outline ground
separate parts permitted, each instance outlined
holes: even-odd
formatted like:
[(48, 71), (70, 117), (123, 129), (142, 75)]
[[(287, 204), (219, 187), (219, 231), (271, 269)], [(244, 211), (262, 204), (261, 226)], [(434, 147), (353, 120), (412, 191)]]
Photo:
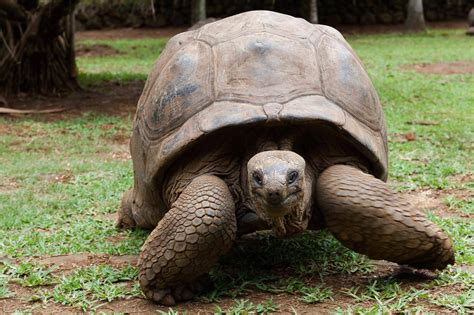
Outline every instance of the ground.
[(247, 312), (372, 314), (387, 313), (468, 313), (474, 311), (474, 244), (473, 240), (474, 194), (473, 154), (474, 96), (474, 46), (462, 24), (444, 24), (419, 35), (404, 35), (396, 32), (383, 34), (377, 29), (346, 29), (347, 39), (365, 64), (383, 103), (389, 134), (390, 166), (390, 185), (403, 193), (452, 237), (456, 252), (456, 264), (439, 273), (436, 279), (413, 275), (388, 262), (370, 260), (346, 249), (325, 232), (312, 232), (289, 240), (278, 240), (263, 232), (240, 241), (211, 273), (215, 288), (192, 301), (169, 309), (145, 300), (138, 286), (136, 264), (138, 251), (149, 231), (118, 231), (114, 229), (117, 208), (124, 191), (132, 186), (132, 172), (128, 143), (136, 103), (151, 65), (166, 44), (166, 37), (182, 29), (150, 30), (127, 30), (79, 33), (77, 47), (82, 91), (60, 97), (7, 97), (9, 107), (21, 109), (64, 109), (54, 114), (0, 116), (0, 312), (71, 313), (82, 311), (141, 313), (209, 312), (238, 314)]

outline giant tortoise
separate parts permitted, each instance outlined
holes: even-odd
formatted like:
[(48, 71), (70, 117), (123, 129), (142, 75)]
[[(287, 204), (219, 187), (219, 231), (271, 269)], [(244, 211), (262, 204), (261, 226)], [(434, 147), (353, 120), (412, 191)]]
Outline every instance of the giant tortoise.
[(118, 227), (139, 227), (153, 230), (141, 249), (139, 281), (146, 296), (157, 302), (170, 305), (191, 298), (200, 285), (201, 279), (232, 246), (238, 236), (263, 229), (271, 229), (277, 237), (288, 237), (308, 229), (326, 228), (346, 247), (375, 259), (382, 259), (421, 269), (442, 269), (454, 262), (453, 247), (447, 235), (387, 184), (387, 133), (379, 98), (361, 62), (339, 32), (328, 26), (310, 24), (302, 19), (267, 11), (254, 11), (233, 16), (175, 36), (169, 42), (152, 69), (138, 104), (130, 146), (134, 172), (134, 187), (124, 195), (119, 212)]

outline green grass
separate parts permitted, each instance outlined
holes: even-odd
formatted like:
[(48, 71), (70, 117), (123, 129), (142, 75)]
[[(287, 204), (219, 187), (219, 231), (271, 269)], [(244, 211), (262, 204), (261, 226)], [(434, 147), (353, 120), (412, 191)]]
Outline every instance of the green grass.
[(117, 81), (146, 80), (151, 67), (160, 54), (166, 44), (166, 39), (128, 39), (124, 40), (89, 40), (80, 42), (80, 44), (85, 46), (102, 45), (110, 46), (118, 51), (118, 55), (87, 57), (78, 57), (77, 64), (79, 68), (79, 79), (81, 84), (86, 85), (91, 85), (101, 81)]
[(247, 300), (235, 300), (234, 305), (224, 310), (219, 306), (216, 307), (214, 314), (220, 315), (224, 314), (235, 315), (245, 314), (243, 315), (254, 314), (267, 314), (273, 312), (278, 311), (279, 307), (271, 299), (262, 304), (260, 303), (255, 305)]
[(100, 265), (90, 267), (77, 269), (68, 275), (64, 275), (57, 280), (58, 284), (51, 290), (43, 290), (31, 298), (34, 300), (41, 301), (51, 301), (65, 305), (77, 307), (83, 310), (94, 309), (101, 305), (99, 302), (110, 302), (116, 299), (137, 296), (141, 296), (141, 291), (139, 287), (136, 283), (131, 287), (127, 287), (127, 281), (137, 280), (138, 270), (130, 265), (120, 269), (115, 269), (107, 265)]
[[(129, 136), (133, 118), (112, 117), (91, 113), (84, 113), (78, 117), (49, 121), (40, 117), (0, 118), (0, 254), (17, 260), (0, 264), (0, 300), (15, 295), (12, 284), (24, 286), (35, 292), (30, 299), (72, 306), (84, 310), (93, 310), (99, 305), (113, 300), (140, 296), (135, 267), (116, 269), (108, 265), (100, 265), (77, 269), (67, 274), (36, 264), (33, 256), (84, 253), (136, 255), (149, 232), (138, 230), (117, 232), (107, 215), (115, 212), (124, 191), (130, 188), (133, 180), (131, 162), (113, 158), (111, 153), (118, 148), (113, 136)], [(404, 64), (442, 62), (474, 59), (472, 39), (464, 36), (462, 30), (439, 30), (420, 35), (371, 35), (348, 37), (349, 42), (364, 62), (382, 101), (389, 131), (390, 169), (390, 183), (400, 191), (427, 189), (438, 190), (441, 194), (440, 200), (451, 211), (449, 216), (441, 217), (429, 212), (429, 218), (444, 228), (453, 239), (458, 265), (474, 266), (473, 201), (465, 197), (474, 187), (473, 181), (460, 181), (473, 175), (474, 79), (473, 75), (427, 75), (401, 69)], [(273, 300), (257, 303), (251, 301), (252, 293), (285, 294), (299, 303), (318, 303), (333, 302), (335, 313), (348, 314), (410, 313), (449, 312), (467, 313), (473, 310), (473, 275), (459, 267), (447, 268), (437, 279), (416, 283), (390, 278), (377, 278), (366, 283), (341, 288), (333, 285), (329, 280), (368, 277), (377, 269), (368, 259), (344, 248), (327, 232), (312, 232), (287, 240), (280, 240), (262, 234), (255, 240), (240, 241), (210, 274), (216, 287), (198, 298), (203, 302), (220, 303), (224, 298), (236, 301), (231, 307), (216, 306), (215, 312), (231, 314), (269, 312), (282, 310)], [(165, 40), (138, 39), (130, 40), (85, 41), (83, 45), (106, 44), (120, 51), (120, 55), (101, 57), (82, 57), (78, 59), (81, 82), (86, 85), (112, 80), (126, 81), (146, 78), (152, 64), (165, 45)], [(397, 142), (397, 134), (415, 134), (415, 141)], [(351, 300), (350, 304), (338, 305), (340, 297)], [(122, 150), (127, 150), (127, 145), (119, 144)], [(167, 314), (177, 313), (171, 308)]]
[(49, 285), (54, 283), (54, 279), (52, 275), (52, 270), (48, 269), (44, 270), (43, 266), (27, 261), (26, 262), (22, 262), (16, 265), (10, 263), (4, 262), (4, 266), (1, 270), (3, 275), (8, 278), (9, 281), (16, 282), (23, 286), (30, 287)]
[[(472, 158), (474, 139), (474, 95), (472, 87), (474, 82), (473, 76), (468, 74), (444, 76), (419, 74), (413, 71), (400, 71), (404, 64), (445, 62), (464, 60), (474, 60), (474, 47), (471, 40), (460, 31), (446, 31), (436, 30), (424, 35), (386, 35), (349, 37), (349, 41), (364, 62), (379, 94), (385, 112), (389, 135), (412, 132), (415, 136), (415, 141), (398, 143), (393, 141), (389, 142), (391, 179), (396, 180), (403, 189), (429, 188), (440, 189), (466, 186), (455, 181), (452, 176), (471, 173), (473, 169)], [(421, 121), (430, 121), (435, 125), (426, 125), (416, 124)]]

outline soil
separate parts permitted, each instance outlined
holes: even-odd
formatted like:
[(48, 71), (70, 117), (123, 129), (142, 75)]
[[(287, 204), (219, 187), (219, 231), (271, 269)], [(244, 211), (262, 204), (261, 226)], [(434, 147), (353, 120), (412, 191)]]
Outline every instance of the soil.
[[(73, 118), (81, 115), (85, 112), (93, 112), (101, 114), (120, 116), (125, 117), (130, 115), (133, 116), (135, 112), (137, 102), (144, 85), (144, 81), (134, 81), (124, 84), (117, 82), (107, 82), (100, 85), (86, 88), (80, 91), (74, 92), (67, 95), (47, 96), (49, 97), (39, 96), (34, 97), (20, 94), (21, 95), (7, 97), (8, 105), (10, 108), (19, 109), (39, 110), (57, 108), (63, 108), (64, 111), (55, 113), (41, 114), (38, 117), (49, 120), (59, 120)], [(22, 115), (8, 115), (12, 117), (24, 116)], [(116, 139), (123, 143), (124, 139)], [(0, 128), (8, 128), (6, 125)]]
[(35, 314), (77, 314), (78, 310), (71, 307), (53, 303), (33, 302), (29, 301), (32, 296), (35, 295), (36, 289), (34, 288), (27, 288), (17, 284), (9, 284), (9, 290), (15, 294), (7, 299), (0, 299), (0, 314), (12, 314), (19, 310), (27, 311), (27, 310)]
[(419, 190), (408, 193), (407, 197), (416, 208), (432, 212), (436, 215), (442, 217), (457, 217), (474, 218), (474, 214), (470, 214), (455, 210), (450, 208), (444, 201), (447, 197), (452, 196), (462, 200), (472, 200), (474, 197), (474, 191), (465, 189), (448, 189), (444, 190), (427, 189), (423, 190)]
[(123, 256), (100, 254), (80, 253), (78, 254), (59, 255), (51, 256), (34, 257), (34, 260), (39, 263), (44, 265), (53, 267), (55, 273), (61, 273), (63, 274), (73, 270), (78, 267), (84, 267), (103, 264), (108, 264), (114, 267), (122, 267), (125, 265), (137, 265), (138, 257), (130, 255), (121, 255)]
[(76, 44), (75, 52), (77, 57), (96, 57), (111, 56), (120, 54), (121, 52), (114, 48), (110, 46), (105, 44), (101, 44), (87, 45), (78, 44), (77, 46)]
[(410, 65), (406, 65), (402, 66), (403, 69), (408, 70), (414, 70), (419, 73), (428, 74), (448, 75), (457, 74), (474, 74), (474, 60), (472, 61), (462, 61), (439, 63), (431, 64), (427, 63), (423, 63)]
[[(17, 190), (19, 187), (18, 183), (13, 179), (2, 179), (2, 182), (0, 182), (0, 193), (5, 194), (11, 193)], [(0, 163), (2, 162), (0, 159)]]
[(169, 27), (167, 28), (121, 28), (113, 29), (97, 30), (81, 31), (76, 33), (76, 40), (79, 41), (86, 40), (109, 39), (127, 39), (150, 38), (156, 38), (171, 37), (179, 33), (183, 32), (188, 29), (184, 27)]

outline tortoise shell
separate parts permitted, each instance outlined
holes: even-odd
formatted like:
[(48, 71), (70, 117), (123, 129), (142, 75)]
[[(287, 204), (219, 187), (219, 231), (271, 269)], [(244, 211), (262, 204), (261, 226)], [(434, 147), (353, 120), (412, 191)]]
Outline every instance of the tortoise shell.
[(387, 179), (387, 147), (386, 130), (383, 114), (378, 96), (361, 62), (339, 32), (328, 26), (310, 24), (306, 20), (268, 11), (252, 11), (233, 16), (205, 25), (198, 30), (182, 33), (171, 38), (151, 71), (138, 104), (131, 145), (135, 176), (135, 190), (159, 182), (165, 168), (190, 145), (205, 135), (230, 126), (309, 123), (315, 121), (325, 121), (341, 129), (348, 138), (371, 162), (375, 176), (383, 180)]

